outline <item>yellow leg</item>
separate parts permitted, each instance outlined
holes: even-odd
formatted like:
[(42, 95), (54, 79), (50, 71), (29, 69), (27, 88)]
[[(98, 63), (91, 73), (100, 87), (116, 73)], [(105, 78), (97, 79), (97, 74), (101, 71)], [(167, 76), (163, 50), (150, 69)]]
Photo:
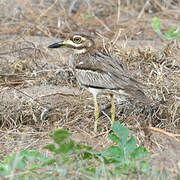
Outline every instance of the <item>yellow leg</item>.
[(97, 132), (97, 127), (99, 115), (99, 109), (97, 100), (97, 96), (95, 95), (93, 95), (94, 102), (94, 106), (95, 110), (94, 109), (95, 120), (94, 127), (94, 131)]
[(113, 125), (115, 118), (115, 109), (116, 111), (115, 104), (114, 95), (111, 95), (111, 127)]

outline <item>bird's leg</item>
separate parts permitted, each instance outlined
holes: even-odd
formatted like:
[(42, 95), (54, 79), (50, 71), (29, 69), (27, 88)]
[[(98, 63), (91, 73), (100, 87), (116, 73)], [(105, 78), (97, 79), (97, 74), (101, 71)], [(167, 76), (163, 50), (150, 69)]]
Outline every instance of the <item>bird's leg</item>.
[(115, 99), (113, 94), (109, 95), (111, 96), (111, 127), (113, 125), (115, 118), (115, 109), (116, 111), (115, 106)]
[(97, 95), (93, 95), (94, 103), (95, 111), (94, 109), (95, 120), (94, 127), (94, 131), (97, 132), (97, 127), (99, 115), (99, 109), (97, 99)]

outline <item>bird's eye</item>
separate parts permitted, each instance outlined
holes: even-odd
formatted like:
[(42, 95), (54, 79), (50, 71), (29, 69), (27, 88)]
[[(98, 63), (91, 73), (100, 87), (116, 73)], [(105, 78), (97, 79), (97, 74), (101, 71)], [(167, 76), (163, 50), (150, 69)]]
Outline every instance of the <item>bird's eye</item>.
[(81, 43), (82, 41), (81, 37), (80, 36), (77, 36), (73, 37), (73, 42), (77, 44)]

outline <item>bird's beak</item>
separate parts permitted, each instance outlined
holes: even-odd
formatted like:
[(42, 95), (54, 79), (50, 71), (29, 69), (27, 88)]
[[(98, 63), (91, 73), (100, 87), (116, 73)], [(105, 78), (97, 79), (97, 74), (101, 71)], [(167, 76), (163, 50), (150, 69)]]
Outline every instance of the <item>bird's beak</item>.
[(67, 41), (60, 41), (62, 42), (55, 43), (48, 46), (48, 48), (56, 48), (63, 47), (67, 45), (66, 42)]

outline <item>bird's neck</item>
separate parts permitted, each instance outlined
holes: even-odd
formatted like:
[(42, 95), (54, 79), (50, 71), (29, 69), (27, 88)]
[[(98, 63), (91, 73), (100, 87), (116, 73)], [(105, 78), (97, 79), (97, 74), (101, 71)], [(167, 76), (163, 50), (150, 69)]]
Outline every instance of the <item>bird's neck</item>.
[(74, 54), (77, 55), (85, 54), (87, 51), (84, 47), (83, 49), (74, 49)]
[(75, 53), (71, 56), (73, 65), (74, 67), (79, 64), (83, 64), (88, 62), (85, 62), (90, 59), (88, 57), (92, 56), (91, 55), (91, 51), (86, 51), (88, 52), (79, 53)]

